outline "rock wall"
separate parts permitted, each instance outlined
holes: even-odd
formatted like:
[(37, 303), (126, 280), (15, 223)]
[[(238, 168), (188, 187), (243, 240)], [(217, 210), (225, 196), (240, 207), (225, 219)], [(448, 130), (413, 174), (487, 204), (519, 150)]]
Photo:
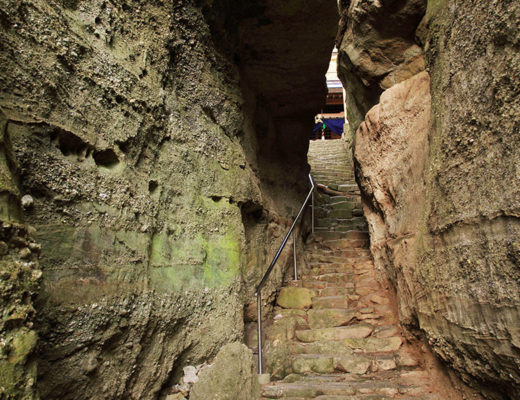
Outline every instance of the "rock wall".
[(40, 246), (32, 238), (32, 229), (22, 222), (22, 205), (26, 208), (32, 207), (32, 199), (28, 197), (23, 198), (23, 203), (20, 195), (16, 161), (14, 157), (10, 140), (6, 130), (7, 119), (0, 111), (0, 176), (1, 180), (0, 193), (0, 305), (2, 312), (2, 320), (0, 324), (0, 399), (31, 399), (37, 397), (36, 393), (37, 364), (35, 356), (38, 336), (34, 328), (35, 311), (33, 301), (37, 292), (42, 273), (38, 261)]
[(426, 10), (426, 0), (399, 0), (391, 2), (356, 0), (338, 2), (341, 15), (337, 37), (338, 59), (338, 74), (346, 90), (346, 103), (351, 139), (370, 108), (376, 104), (382, 91), (410, 77), (424, 69), (424, 52), (415, 39), (415, 30)]
[[(392, 280), (398, 294), (401, 322), (410, 329), (423, 331), (437, 355), (488, 398), (511, 399), (520, 396), (519, 336), (520, 306), (518, 243), (520, 199), (519, 184), (520, 84), (516, 78), (520, 72), (519, 31), (520, 5), (516, 1), (493, 2), (477, 1), (463, 4), (452, 0), (430, 1), (421, 23), (414, 26), (417, 43), (424, 49), (427, 70), (390, 88), (382, 94), (378, 105), (369, 111), (355, 138), (355, 158), (357, 178), (361, 188), (371, 235), (372, 249), (377, 266), (383, 277)], [(339, 66), (350, 80), (363, 78), (362, 72)], [(363, 91), (353, 91), (359, 103), (371, 101)], [(348, 20), (355, 1), (341, 18)], [(344, 49), (342, 57), (350, 57)]]
[[(183, 365), (200, 363), (214, 356), (225, 343), (243, 340), (243, 307), (254, 300), (252, 292), (306, 191), (306, 138), (297, 136), (308, 126), (325, 92), (323, 75), (332, 46), (337, 15), (335, 4), (327, 1), (250, 2), (232, 1), (140, 1), (8, 0), (0, 4), (0, 108), (5, 115), (3, 126), (19, 166), (20, 194), (34, 197), (34, 206), (23, 214), (26, 221), (35, 228), (35, 239), (41, 244), (42, 286), (36, 305), (39, 337), (38, 388), (43, 399), (149, 399), (163, 397), (180, 376)], [(263, 295), (267, 302), (281, 282), (287, 253)], [(308, 23), (318, 18), (322, 25), (308, 30)], [(26, 370), (34, 373), (34, 363)], [(305, 50), (306, 57), (295, 57)]]

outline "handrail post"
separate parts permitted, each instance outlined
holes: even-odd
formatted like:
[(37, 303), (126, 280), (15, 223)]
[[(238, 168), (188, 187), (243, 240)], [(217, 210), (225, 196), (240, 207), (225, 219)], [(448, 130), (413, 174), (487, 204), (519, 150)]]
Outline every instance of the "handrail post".
[(293, 249), (294, 267), (294, 280), (298, 280), (297, 266), (297, 262), (296, 243), (296, 231), (293, 231)]
[(315, 204), (314, 191), (312, 192), (311, 203), (311, 230), (312, 234), (314, 234), (315, 228)]
[(258, 325), (257, 323), (258, 331), (258, 364), (259, 374), (263, 374), (262, 355), (262, 331), (261, 310), (261, 294), (259, 290), (256, 294), (257, 298), (257, 311)]

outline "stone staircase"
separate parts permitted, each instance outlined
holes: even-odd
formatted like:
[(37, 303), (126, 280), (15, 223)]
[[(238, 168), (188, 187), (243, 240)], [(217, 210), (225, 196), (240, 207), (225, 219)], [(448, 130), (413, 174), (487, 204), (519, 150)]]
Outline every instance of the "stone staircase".
[(346, 193), (342, 196), (318, 195), (317, 232), (308, 239), (305, 248), (306, 267), (301, 273), (300, 280), (287, 282), (278, 295), (274, 320), (266, 331), (266, 360), (274, 379), (278, 380), (262, 386), (262, 399), (286, 399), (299, 400), (308, 399), (333, 400), (417, 399), (432, 400), (445, 398), (438, 394), (415, 349), (407, 345), (401, 333), (391, 293), (382, 288), (375, 278), (374, 266), (370, 256), (367, 226), (362, 214), (359, 193), (341, 140), (310, 142), (309, 159), (315, 181)]

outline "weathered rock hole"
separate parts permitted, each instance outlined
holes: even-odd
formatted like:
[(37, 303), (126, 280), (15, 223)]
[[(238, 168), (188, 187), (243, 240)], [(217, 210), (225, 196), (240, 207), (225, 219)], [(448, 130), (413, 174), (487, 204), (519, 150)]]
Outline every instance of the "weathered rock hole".
[(104, 150), (94, 151), (93, 156), (94, 160), (98, 166), (102, 166), (108, 168), (112, 168), (118, 164), (119, 160), (114, 150), (109, 148)]
[(155, 180), (150, 180), (148, 185), (148, 189), (151, 194), (153, 194), (156, 190), (158, 187), (158, 182)]
[(64, 156), (76, 155), (77, 156), (82, 155), (86, 155), (90, 147), (90, 145), (77, 136), (70, 132), (65, 131), (60, 129), (56, 129), (55, 131), (51, 133), (51, 142), (57, 141), (57, 146), (58, 148)]
[(241, 212), (243, 221), (245, 227), (258, 225), (257, 224), (265, 219), (264, 210), (262, 206), (256, 203), (252, 202), (247, 202), (240, 205)]

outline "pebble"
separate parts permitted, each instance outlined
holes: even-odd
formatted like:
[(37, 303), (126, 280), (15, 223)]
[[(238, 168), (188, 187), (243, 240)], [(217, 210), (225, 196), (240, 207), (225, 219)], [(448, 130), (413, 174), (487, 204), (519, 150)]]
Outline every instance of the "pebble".
[(34, 200), (32, 196), (27, 194), (21, 198), (21, 205), (23, 209), (28, 210), (32, 209), (34, 205)]
[(25, 259), (29, 258), (31, 255), (32, 254), (30, 249), (25, 247), (21, 249), (19, 254), (20, 256), (20, 258)]

